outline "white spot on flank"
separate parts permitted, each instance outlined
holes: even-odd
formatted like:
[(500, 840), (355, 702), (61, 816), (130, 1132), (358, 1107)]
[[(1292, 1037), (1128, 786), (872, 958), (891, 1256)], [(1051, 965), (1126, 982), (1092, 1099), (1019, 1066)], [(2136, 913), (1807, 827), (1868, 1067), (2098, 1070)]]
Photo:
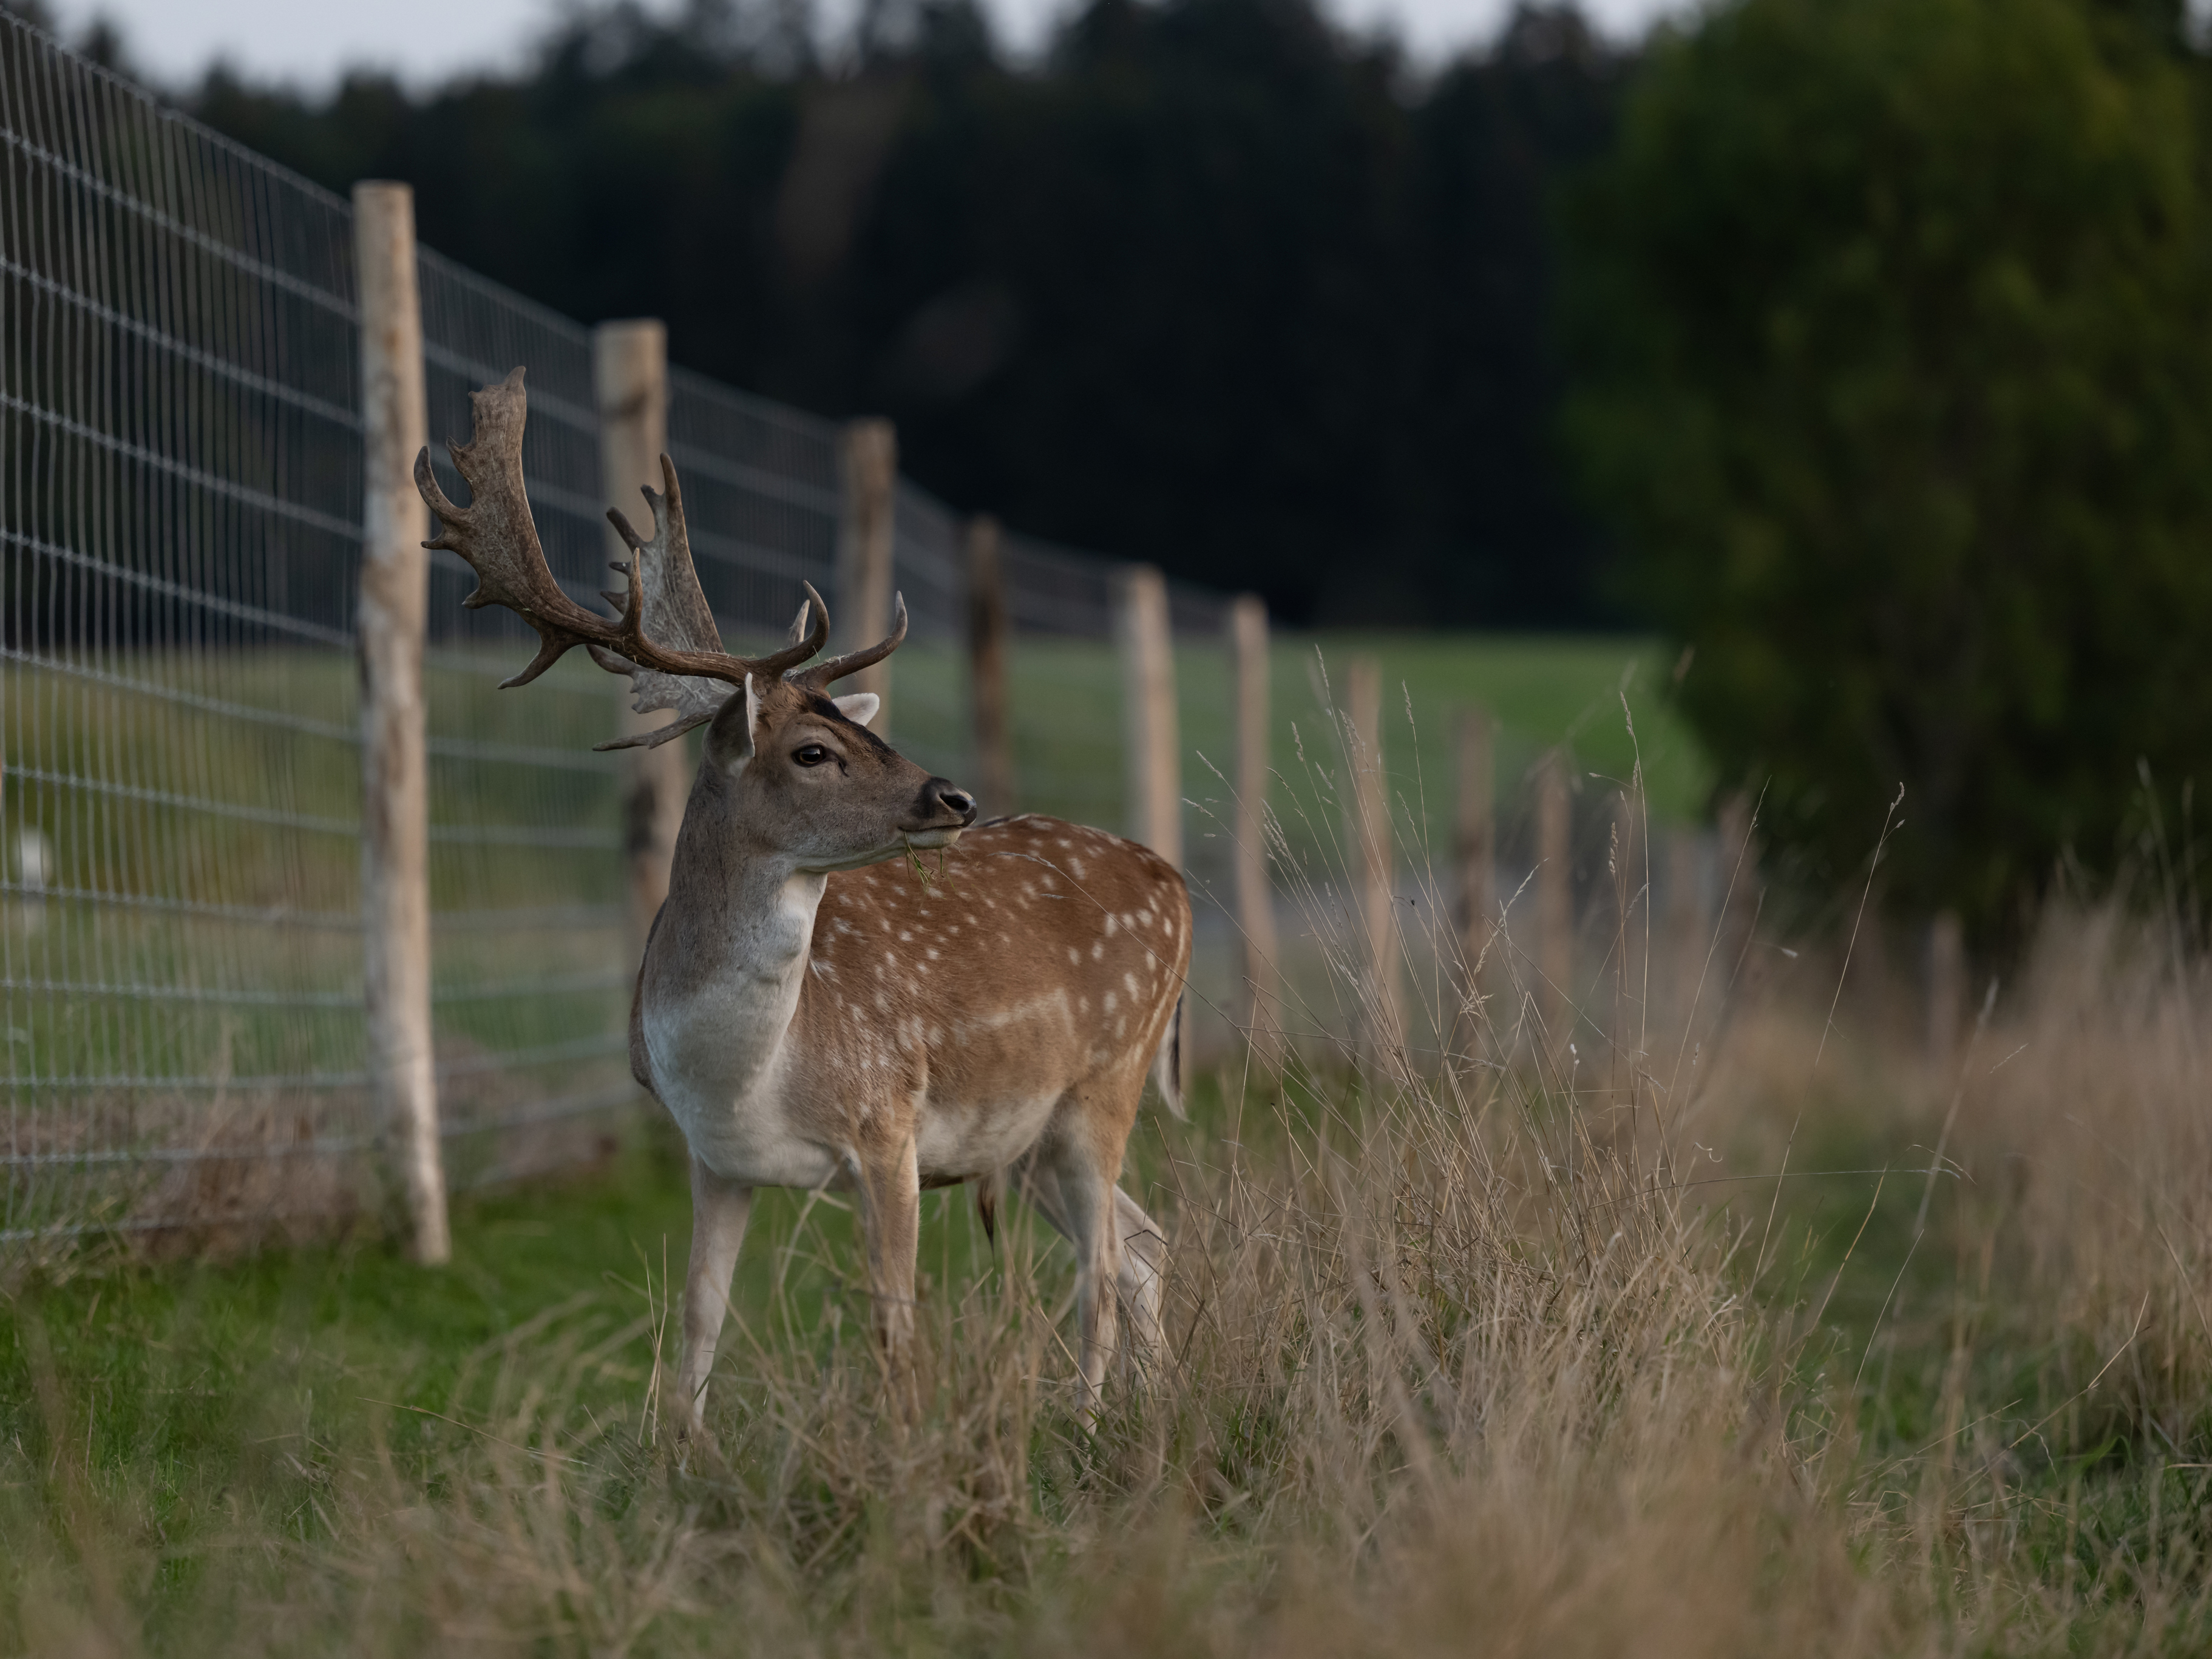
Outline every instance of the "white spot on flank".
[(1070, 946), (1069, 954), (1072, 963), (1079, 963), (1081, 958), (1079, 950)]
[(1103, 1008), (1104, 1012), (1110, 1014), (1115, 1012), (1118, 1003), (1116, 994), (1109, 991), (1104, 995)]
[(931, 960), (939, 959), (939, 952), (935, 947), (926, 947), (926, 957)]
[(1107, 912), (1105, 918), (1104, 933), (1106, 937), (1112, 937), (1121, 924), (1119, 919), (1114, 913)]
[(901, 942), (910, 942), (913, 937), (911, 930), (901, 930), (897, 936)]
[(1133, 997), (1138, 994), (1139, 989), (1137, 980), (1133, 972), (1125, 972), (1123, 982), (1125, 987)]

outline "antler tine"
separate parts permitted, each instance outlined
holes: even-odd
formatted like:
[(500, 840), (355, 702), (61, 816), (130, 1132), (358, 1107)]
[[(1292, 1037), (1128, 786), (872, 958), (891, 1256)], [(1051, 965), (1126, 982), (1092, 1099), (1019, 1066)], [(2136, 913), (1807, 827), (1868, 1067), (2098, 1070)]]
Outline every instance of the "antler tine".
[(896, 650), (906, 636), (909, 622), (902, 592), (895, 596), (896, 611), (891, 633), (874, 646), (839, 656), (787, 676), (794, 683), (818, 691), (836, 682), (885, 659)]

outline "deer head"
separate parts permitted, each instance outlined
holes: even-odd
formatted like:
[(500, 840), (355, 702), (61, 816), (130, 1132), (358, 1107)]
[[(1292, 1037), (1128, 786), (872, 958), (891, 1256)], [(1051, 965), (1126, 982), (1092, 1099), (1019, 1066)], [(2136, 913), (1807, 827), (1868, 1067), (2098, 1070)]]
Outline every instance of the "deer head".
[(678, 720), (652, 732), (596, 745), (602, 750), (666, 742), (706, 723), (706, 757), (683, 831), (781, 856), (808, 872), (861, 866), (915, 848), (947, 846), (976, 816), (973, 798), (901, 757), (866, 728), (878, 703), (873, 694), (830, 697), (833, 683), (885, 658), (903, 641), (908, 623), (902, 596), (891, 634), (876, 645), (803, 668), (829, 637), (826, 607), (810, 583), (785, 647), (756, 659), (726, 654), (691, 561), (677, 471), (662, 456), (663, 491), (642, 490), (654, 525), (652, 538), (641, 537), (619, 511), (608, 514), (633, 556), (611, 567), (626, 578), (624, 591), (603, 595), (621, 611), (611, 619), (574, 602), (550, 572), (529, 507), (521, 471), (521, 440), (527, 411), (521, 367), (501, 383), (471, 393), (474, 427), (471, 443), (447, 447), (472, 498), (465, 509), (450, 501), (435, 480), (426, 447), (416, 461), (416, 484), (442, 529), (426, 546), (457, 552), (479, 577), (464, 606), (505, 605), (530, 623), (542, 641), (532, 661), (502, 686), (526, 684), (580, 644), (607, 671), (630, 678), (638, 712), (673, 708)]

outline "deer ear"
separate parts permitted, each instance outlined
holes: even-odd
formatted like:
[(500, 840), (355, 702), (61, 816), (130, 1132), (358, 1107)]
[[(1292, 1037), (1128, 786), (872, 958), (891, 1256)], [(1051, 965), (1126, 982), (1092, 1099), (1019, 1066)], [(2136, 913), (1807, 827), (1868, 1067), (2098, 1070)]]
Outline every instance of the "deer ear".
[(841, 714), (856, 724), (866, 727), (880, 709), (880, 698), (877, 694), (862, 692), (841, 696), (831, 699)]
[(727, 699), (708, 728), (707, 763), (732, 775), (753, 757), (755, 751), (754, 734), (761, 714), (761, 701), (755, 689), (753, 676), (748, 673), (741, 690)]

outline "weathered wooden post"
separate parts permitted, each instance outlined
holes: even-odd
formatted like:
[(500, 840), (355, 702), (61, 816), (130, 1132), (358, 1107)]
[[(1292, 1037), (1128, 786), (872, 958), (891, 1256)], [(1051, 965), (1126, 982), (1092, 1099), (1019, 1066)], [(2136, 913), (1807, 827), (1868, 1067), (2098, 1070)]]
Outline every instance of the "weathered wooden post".
[(1608, 1035), (1616, 1089), (1630, 1089), (1638, 1057), (1642, 1054), (1650, 1028), (1649, 984), (1650, 902), (1649, 861), (1641, 791), (1633, 786), (1620, 788), (1613, 800), (1608, 862), (1616, 927), (1613, 946), (1613, 1006)]
[[(667, 447), (667, 388), (665, 328), (660, 321), (648, 319), (605, 322), (593, 331), (593, 369), (600, 437), (601, 495), (635, 523), (645, 522), (640, 489), (663, 487), (659, 459)], [(629, 963), (641, 961), (651, 926), (666, 896), (674, 846), (690, 784), (686, 745), (679, 741), (626, 750), (623, 760), (625, 843), (629, 873)], [(670, 710), (636, 714), (628, 680), (617, 679), (617, 725), (623, 736), (652, 729), (676, 717)], [(627, 560), (632, 554), (609, 524), (604, 534), (610, 560)]]
[(1180, 787), (1180, 745), (1170, 624), (1164, 580), (1158, 568), (1139, 564), (1124, 569), (1116, 592), (1115, 628), (1122, 668), (1130, 835), (1180, 869), (1183, 863)]
[(1571, 810), (1565, 758), (1556, 748), (1540, 760), (1536, 775), (1537, 866), (1535, 874), (1536, 968), (1540, 979), (1538, 1000), (1545, 1047), (1563, 1054), (1572, 1036), (1573, 912), (1571, 885)]
[(411, 478), (414, 461), (427, 442), (427, 404), (411, 189), (403, 182), (362, 181), (353, 190), (364, 434), (364, 514), (358, 633), (362, 673), (364, 986), (370, 1073), (377, 1114), (406, 1216), (410, 1255), (428, 1265), (447, 1261), (451, 1246), (433, 1050), (425, 720), (422, 673), (428, 598), (427, 511)]
[(1347, 677), (1349, 781), (1346, 836), (1364, 953), (1364, 1028), (1360, 1037), (1361, 1059), (1371, 1065), (1378, 1062), (1404, 1038), (1397, 981), (1398, 932), (1393, 890), (1393, 839), (1382, 747), (1380, 665), (1375, 659), (1360, 655), (1349, 661)]
[(1269, 751), (1270, 682), (1268, 625), (1265, 604), (1256, 595), (1244, 594), (1234, 600), (1229, 617), (1237, 739), (1233, 848), (1235, 900), (1243, 945), (1246, 1030), (1257, 1057), (1266, 1065), (1279, 1064), (1283, 1054), (1278, 944), (1268, 860), (1265, 810), (1270, 778)]
[(1459, 875), (1461, 949), (1471, 994), (1479, 990), (1475, 975), (1489, 946), (1496, 919), (1493, 721), (1486, 708), (1477, 707), (1462, 710), (1457, 725), (1457, 781), (1455, 825), (1455, 859)]
[[(833, 597), (834, 653), (865, 649), (884, 636), (892, 619), (897, 463), (896, 434), (891, 422), (877, 417), (849, 421), (843, 431), (841, 453), (843, 501), (837, 560), (837, 593)], [(869, 729), (887, 738), (890, 731), (890, 663), (888, 659), (860, 672), (844, 683), (850, 691), (876, 693), (882, 704)]]
[(1667, 837), (1666, 915), (1667, 960), (1672, 964), (1668, 1001), (1669, 1018), (1679, 1027), (1692, 1018), (1708, 957), (1712, 953), (1711, 921), (1702, 873), (1699, 836), (1687, 829), (1675, 828)]
[(977, 783), (986, 815), (1002, 815), (1014, 811), (1015, 798), (1007, 684), (1010, 625), (1001, 561), (1001, 531), (996, 519), (981, 514), (969, 521), (967, 531), (970, 688)]
[(1717, 816), (1722, 891), (1726, 895), (1723, 912), (1714, 923), (1717, 946), (1707, 988), (1707, 1003), (1715, 1008), (1743, 1003), (1757, 989), (1765, 963), (1752, 948), (1763, 897), (1756, 832), (1756, 810), (1748, 796), (1736, 790), (1722, 799)]
[(1927, 1063), (1938, 1079), (1948, 1082), (1956, 1060), (1957, 1044), (1965, 1007), (1966, 969), (1962, 923), (1956, 911), (1939, 912), (1929, 927), (1927, 946)]

